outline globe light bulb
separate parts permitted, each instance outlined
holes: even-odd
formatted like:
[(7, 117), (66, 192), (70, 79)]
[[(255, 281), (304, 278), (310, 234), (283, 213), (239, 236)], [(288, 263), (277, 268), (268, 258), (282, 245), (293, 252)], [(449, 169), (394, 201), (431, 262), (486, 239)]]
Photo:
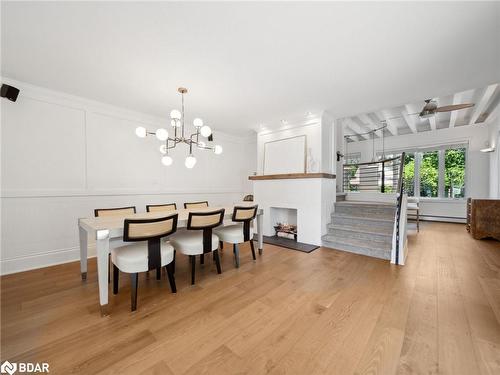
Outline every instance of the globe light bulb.
[(200, 130), (200, 134), (204, 137), (209, 137), (212, 133), (212, 131), (210, 127), (206, 125), (203, 125)]
[(168, 136), (168, 131), (166, 129), (160, 128), (161, 129), (157, 129), (156, 134), (157, 139), (161, 141), (163, 141), (167, 140)]
[(179, 120), (181, 119), (181, 112), (177, 110), (176, 111), (175, 109), (170, 112), (170, 116), (172, 119)]
[(142, 138), (146, 137), (147, 133), (146, 128), (142, 127), (138, 127), (135, 129), (135, 133), (138, 137)]
[(159, 148), (160, 153), (165, 154), (167, 153), (167, 146), (165, 145), (161, 145)]
[(214, 148), (214, 153), (218, 155), (222, 154), (223, 150), (222, 146), (218, 145), (215, 145)]
[(201, 148), (202, 148), (206, 147), (206, 143), (203, 141), (199, 141), (198, 143), (198, 147)]
[(173, 160), (170, 156), (166, 155), (167, 156), (163, 156), (161, 159), (162, 164), (166, 166), (170, 166), (173, 162)]
[(186, 157), (185, 162), (185, 166), (190, 169), (194, 167), (196, 163), (197, 160), (196, 159), (193, 155), (190, 155)]
[(199, 128), (203, 126), (203, 120), (200, 118), (195, 118), (193, 122), (193, 124), (195, 128)]

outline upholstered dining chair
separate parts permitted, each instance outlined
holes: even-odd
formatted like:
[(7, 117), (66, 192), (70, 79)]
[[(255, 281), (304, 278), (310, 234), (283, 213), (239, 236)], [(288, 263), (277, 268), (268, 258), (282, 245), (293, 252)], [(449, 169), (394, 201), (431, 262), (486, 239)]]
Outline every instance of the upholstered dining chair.
[(256, 260), (255, 250), (253, 240), (253, 233), (251, 225), (257, 214), (258, 206), (254, 205), (255, 206), (235, 206), (233, 212), (232, 221), (238, 224), (220, 227), (214, 230), (214, 233), (218, 236), (220, 241), (233, 244), (233, 250), (235, 262), (235, 266), (238, 268), (240, 264), (238, 245), (249, 241), (251, 248), (253, 260)]
[(187, 231), (175, 235), (171, 237), (170, 242), (175, 250), (189, 256), (191, 267), (191, 284), (195, 285), (195, 273), (196, 255), (200, 255), (200, 263), (203, 264), (204, 255), (208, 253), (213, 253), (213, 258), (215, 261), (218, 274), (221, 274), (220, 260), (218, 251), (219, 239), (213, 232), (213, 228), (222, 225), (225, 209), (220, 209), (215, 211), (205, 212), (190, 212), (188, 216)]
[(415, 197), (408, 197), (407, 202), (407, 209), (408, 213), (415, 214), (416, 218), (417, 232), (419, 232), (419, 198)]
[(147, 219), (125, 219), (124, 226), (123, 241), (131, 243), (113, 249), (111, 253), (111, 257), (113, 265), (113, 293), (117, 295), (119, 286), (119, 271), (130, 274), (131, 278), (131, 311), (136, 311), (137, 304), (138, 273), (157, 269), (157, 279), (160, 279), (161, 273), (161, 268), (165, 266), (172, 293), (176, 293), (176, 289), (174, 271), (174, 249), (170, 243), (161, 239), (176, 232), (178, 217), (178, 213), (166, 217)]
[(168, 204), (150, 205), (146, 205), (146, 211), (149, 212), (155, 212), (176, 211), (177, 209), (176, 203), (170, 203)]
[(188, 202), (184, 203), (184, 208), (187, 209), (194, 209), (205, 208), (209, 207), (208, 201), (201, 201), (199, 202)]
[[(120, 216), (124, 216), (130, 214), (136, 214), (136, 206), (130, 206), (128, 207), (108, 208), (94, 209), (94, 217), (105, 217)], [(110, 252), (113, 247), (120, 246), (124, 243), (120, 240), (116, 241), (110, 242)], [(109, 252), (108, 256), (108, 260), (109, 268), (111, 265), (111, 255)], [(108, 270), (108, 284), (111, 280), (110, 273), (110, 268)]]

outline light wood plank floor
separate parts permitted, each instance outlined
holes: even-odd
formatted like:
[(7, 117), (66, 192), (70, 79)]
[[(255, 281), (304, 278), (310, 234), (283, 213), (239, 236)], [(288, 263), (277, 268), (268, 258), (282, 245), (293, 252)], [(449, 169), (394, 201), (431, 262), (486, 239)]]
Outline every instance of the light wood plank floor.
[(111, 298), (111, 315), (102, 319), (99, 314), (95, 262), (91, 260), (88, 282), (80, 281), (78, 262), (1, 277), (1, 360), (50, 362), (50, 374), (343, 374), (500, 374), (500, 243), (493, 241), (475, 241), (466, 232), (462, 224), (422, 223), (420, 233), (409, 237), (410, 251), (406, 267), (395, 267), (384, 261), (328, 249), (320, 249), (308, 254), (265, 245), (264, 253), (254, 264), (247, 246), (242, 248), (242, 267), (236, 270), (232, 265), (232, 252), (227, 245), (223, 257), (223, 274), (218, 276), (210, 259), (204, 267), (197, 266), (197, 285), (189, 286), (187, 259), (179, 257), (177, 273), (178, 294), (171, 295), (165, 275), (161, 282), (141, 276), (139, 280), (138, 312), (130, 313), (129, 279), (122, 273), (120, 294)]

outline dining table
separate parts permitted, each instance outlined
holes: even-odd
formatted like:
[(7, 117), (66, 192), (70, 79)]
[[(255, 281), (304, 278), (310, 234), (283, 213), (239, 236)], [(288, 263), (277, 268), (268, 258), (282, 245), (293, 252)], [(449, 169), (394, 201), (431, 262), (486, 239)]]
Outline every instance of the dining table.
[[(80, 259), (81, 277), (83, 281), (87, 281), (87, 271), (89, 238), (94, 238), (96, 242), (97, 272), (100, 309), (102, 316), (109, 315), (108, 301), (109, 289), (109, 273), (109, 256), (111, 249), (126, 244), (123, 240), (124, 219), (158, 218), (178, 213), (178, 217), (177, 228), (183, 228), (187, 226), (189, 212), (207, 212), (225, 208), (224, 219), (224, 224), (232, 223), (233, 210), (234, 206), (218, 207), (213, 206), (205, 208), (187, 209), (181, 209), (173, 211), (160, 211), (101, 217), (78, 218), (80, 250)], [(263, 245), (263, 210), (258, 208), (256, 217), (258, 252), (262, 255)], [(252, 206), (251, 202), (245, 202), (236, 206)]]

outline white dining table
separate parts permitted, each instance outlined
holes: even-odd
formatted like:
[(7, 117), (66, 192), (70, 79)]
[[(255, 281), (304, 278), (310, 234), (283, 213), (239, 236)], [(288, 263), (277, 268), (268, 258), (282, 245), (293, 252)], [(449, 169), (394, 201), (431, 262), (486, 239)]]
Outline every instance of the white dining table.
[[(182, 209), (173, 211), (141, 213), (103, 217), (80, 218), (78, 221), (80, 246), (80, 256), (81, 276), (84, 282), (87, 278), (88, 244), (89, 236), (95, 238), (96, 242), (97, 269), (98, 277), (99, 300), (102, 315), (109, 315), (108, 302), (108, 279), (109, 257), (110, 249), (124, 244), (122, 240), (124, 224), (124, 219), (129, 218), (156, 218), (178, 213), (178, 228), (186, 227), (188, 219), (189, 212), (211, 211), (225, 208), (224, 223), (230, 223), (233, 212), (233, 206), (226, 207), (211, 207), (200, 209)], [(258, 209), (256, 218), (259, 254), (262, 254), (263, 245), (262, 222), (263, 209)], [(237, 206), (250, 206), (249, 201)]]

